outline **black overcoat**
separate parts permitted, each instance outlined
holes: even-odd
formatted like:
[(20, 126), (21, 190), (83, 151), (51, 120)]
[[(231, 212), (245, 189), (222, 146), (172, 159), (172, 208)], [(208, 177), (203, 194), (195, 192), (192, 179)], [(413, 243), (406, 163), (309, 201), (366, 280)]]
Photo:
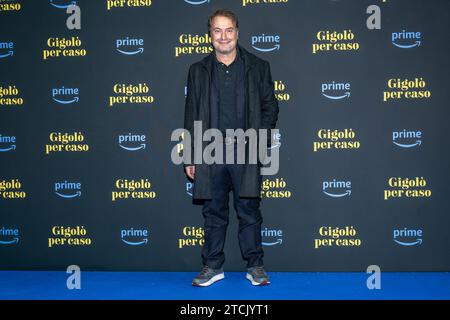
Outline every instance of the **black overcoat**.
[[(253, 128), (257, 133), (259, 129), (274, 129), (278, 118), (279, 107), (274, 92), (274, 86), (269, 63), (249, 52), (241, 46), (236, 45), (244, 62), (244, 100), (246, 129)], [(187, 81), (187, 94), (185, 106), (184, 128), (190, 132), (192, 140), (191, 147), (192, 162), (194, 153), (193, 149), (194, 129), (194, 121), (202, 121), (202, 132), (210, 128), (211, 98), (211, 83), (214, 58), (214, 50), (206, 57), (190, 66)], [(260, 197), (262, 177), (260, 173), (260, 161), (256, 164), (245, 164), (241, 180), (240, 197)], [(196, 164), (193, 191), (193, 199), (211, 199), (211, 165), (203, 163)], [(203, 142), (204, 146), (211, 142)], [(270, 137), (270, 130), (267, 135)]]

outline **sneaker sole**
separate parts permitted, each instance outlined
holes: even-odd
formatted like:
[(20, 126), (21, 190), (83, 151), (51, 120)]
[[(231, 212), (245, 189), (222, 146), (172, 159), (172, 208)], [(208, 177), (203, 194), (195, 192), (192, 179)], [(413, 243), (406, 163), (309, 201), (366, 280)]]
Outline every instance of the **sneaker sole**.
[(269, 285), (271, 281), (267, 280), (259, 283), (253, 280), (255, 279), (248, 273), (247, 272), (246, 277), (250, 282), (251, 280), (252, 285), (256, 286), (260, 286)]
[(192, 285), (195, 286), (204, 287), (209, 286), (218, 281), (224, 279), (224, 272), (213, 277), (208, 281), (200, 284), (198, 283), (192, 282)]

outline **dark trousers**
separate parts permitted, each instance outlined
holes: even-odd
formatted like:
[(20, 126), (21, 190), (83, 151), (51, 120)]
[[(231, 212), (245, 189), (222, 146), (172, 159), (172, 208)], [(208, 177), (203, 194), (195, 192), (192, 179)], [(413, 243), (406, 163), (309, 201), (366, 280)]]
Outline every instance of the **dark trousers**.
[(212, 176), (212, 200), (205, 200), (202, 212), (205, 219), (204, 232), (205, 230), (205, 241), (202, 250), (202, 256), (203, 264), (215, 269), (221, 268), (225, 260), (225, 256), (223, 250), (225, 242), (227, 228), (229, 221), (229, 191), (233, 190), (233, 205), (238, 217), (239, 225), (238, 237), (241, 253), (244, 260), (247, 261), (247, 267), (262, 266), (264, 253), (262, 247), (261, 230), (262, 218), (260, 208), (260, 198), (240, 198), (239, 194), (243, 165), (241, 164), (212, 164), (211, 170)]

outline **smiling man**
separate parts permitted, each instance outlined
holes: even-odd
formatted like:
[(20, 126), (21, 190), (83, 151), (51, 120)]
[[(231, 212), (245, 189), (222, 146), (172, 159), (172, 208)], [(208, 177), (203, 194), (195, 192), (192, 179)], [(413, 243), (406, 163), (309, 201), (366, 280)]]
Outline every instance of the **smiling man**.
[[(194, 135), (194, 121), (200, 121), (205, 129), (213, 128), (220, 130), (225, 138), (224, 150), (236, 149), (238, 144), (244, 142), (238, 138), (229, 138), (226, 134), (226, 130), (267, 129), (274, 129), (278, 118), (278, 102), (274, 94), (274, 88), (269, 63), (250, 53), (238, 44), (239, 32), (238, 20), (233, 12), (223, 9), (218, 9), (208, 18), (208, 28), (214, 50), (206, 57), (190, 66), (188, 76), (184, 126), (194, 140), (201, 138)], [(247, 272), (246, 277), (254, 285), (265, 285), (270, 283), (269, 278), (264, 268), (261, 232), (262, 217), (260, 209), (261, 193), (261, 162), (240, 164), (234, 163), (193, 164), (185, 163), (184, 168), (188, 177), (194, 181), (193, 198), (203, 200), (204, 232), (204, 245), (202, 249), (203, 269), (193, 280), (192, 284), (196, 286), (208, 286), (215, 282), (224, 278), (223, 265), (225, 261), (224, 247), (229, 216), (229, 193), (233, 190), (233, 204), (238, 216), (239, 224), (238, 238), (242, 256), (247, 263)]]

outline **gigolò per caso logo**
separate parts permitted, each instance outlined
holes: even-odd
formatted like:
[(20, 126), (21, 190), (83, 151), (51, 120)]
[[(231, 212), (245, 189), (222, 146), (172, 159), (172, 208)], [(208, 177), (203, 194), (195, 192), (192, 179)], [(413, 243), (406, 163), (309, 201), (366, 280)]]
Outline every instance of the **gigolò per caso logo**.
[(79, 37), (72, 37), (68, 39), (66, 38), (57, 38), (50, 37), (47, 41), (47, 49), (43, 49), (43, 60), (47, 60), (51, 58), (55, 58), (55, 59), (67, 57), (83, 57), (87, 55), (87, 50), (82, 47), (82, 42)]
[(0, 180), (0, 199), (24, 199), (27, 197), (27, 193), (25, 191), (21, 190), (22, 186), (22, 183), (18, 180), (20, 179), (13, 179), (9, 180)]

